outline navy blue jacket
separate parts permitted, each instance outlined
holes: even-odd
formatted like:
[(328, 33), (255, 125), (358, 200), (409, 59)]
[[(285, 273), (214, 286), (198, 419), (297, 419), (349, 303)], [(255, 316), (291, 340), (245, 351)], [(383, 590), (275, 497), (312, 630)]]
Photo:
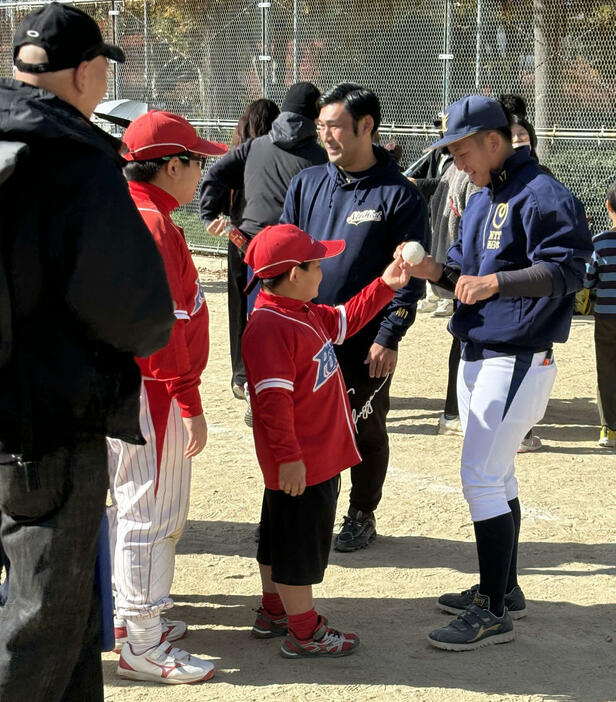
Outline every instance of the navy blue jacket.
[[(396, 246), (401, 242), (410, 240), (425, 241), (428, 223), (427, 207), (417, 189), (400, 173), (397, 165), (385, 149), (374, 146), (377, 164), (361, 174), (348, 174), (331, 163), (306, 169), (294, 177), (289, 186), (280, 221), (295, 224), (318, 240), (345, 239), (347, 248), (340, 256), (322, 261), (323, 279), (316, 302), (333, 305), (344, 303), (382, 273), (391, 260)], [(349, 342), (367, 350), (374, 341), (393, 350), (415, 318), (416, 304), (424, 289), (424, 282), (412, 278), (408, 285), (397, 292), (392, 302)]]
[(553, 290), (549, 297), (504, 297), (499, 294), (471, 305), (460, 304), (450, 322), (450, 331), (461, 340), (504, 351), (549, 349), (553, 342), (564, 342), (568, 337), (573, 310), (575, 292), (582, 288), (586, 262), (593, 251), (583, 206), (564, 185), (542, 170), (527, 149), (521, 149), (507, 159), (499, 172), (492, 172), (492, 184), (472, 196), (462, 216), (458, 240), (448, 251), (448, 265), (460, 269), (462, 274), (482, 276), (500, 271), (517, 270), (542, 262), (550, 269)]

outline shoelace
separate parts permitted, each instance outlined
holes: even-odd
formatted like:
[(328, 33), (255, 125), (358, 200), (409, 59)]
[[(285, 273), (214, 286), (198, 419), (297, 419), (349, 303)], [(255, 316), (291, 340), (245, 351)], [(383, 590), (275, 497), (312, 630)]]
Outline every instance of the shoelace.
[(336, 645), (340, 645), (344, 642), (345, 638), (343, 634), (339, 631), (328, 627), (325, 633), (320, 642), (320, 643), (324, 643)]

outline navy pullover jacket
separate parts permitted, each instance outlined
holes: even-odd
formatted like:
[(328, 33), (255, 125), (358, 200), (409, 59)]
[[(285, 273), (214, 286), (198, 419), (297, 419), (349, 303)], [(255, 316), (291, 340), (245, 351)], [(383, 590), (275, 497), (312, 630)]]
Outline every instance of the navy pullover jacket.
[(498, 294), (472, 305), (460, 304), (450, 322), (450, 331), (462, 340), (479, 346), (510, 353), (518, 351), (550, 349), (553, 342), (564, 342), (568, 337), (573, 310), (575, 292), (582, 288), (586, 262), (592, 254), (592, 245), (583, 206), (564, 185), (543, 171), (525, 147), (508, 158), (499, 172), (492, 172), (492, 184), (472, 196), (462, 216), (458, 240), (449, 250), (447, 263), (465, 275), (481, 276), (497, 272), (522, 269), (541, 262), (549, 268), (552, 279), (552, 294), (548, 297), (504, 297)]
[[(344, 303), (381, 274), (389, 263), (398, 244), (407, 240), (425, 241), (428, 224), (427, 207), (419, 192), (400, 172), (397, 165), (384, 149), (374, 146), (377, 163), (365, 172), (353, 174), (344, 172), (330, 162), (306, 169), (294, 177), (289, 186), (280, 222), (294, 223), (317, 240), (345, 239), (347, 248), (340, 256), (322, 261), (323, 277), (316, 302), (333, 305)], [(425, 290), (423, 281), (412, 279), (407, 286), (396, 292), (393, 301), (362, 330), (345, 344), (367, 350), (374, 341), (396, 351), (398, 343), (414, 320), (417, 302)]]

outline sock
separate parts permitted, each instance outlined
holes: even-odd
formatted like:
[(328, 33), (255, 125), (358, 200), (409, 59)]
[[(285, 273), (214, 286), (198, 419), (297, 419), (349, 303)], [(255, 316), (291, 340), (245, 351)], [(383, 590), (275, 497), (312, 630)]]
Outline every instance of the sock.
[(150, 617), (126, 617), (126, 623), (128, 636), (128, 640), (132, 647), (133, 651), (136, 655), (140, 655), (150, 648), (156, 646), (160, 643), (162, 636), (162, 629), (160, 616)]
[(313, 633), (317, 626), (318, 622), (318, 615), (314, 608), (304, 613), (296, 615), (288, 615), (289, 629), (297, 639), (304, 640), (311, 638)]
[(283, 616), (285, 612), (283, 604), (278, 593), (263, 592), (262, 599), (262, 607), (270, 614), (275, 617)]
[(519, 500), (517, 497), (507, 502), (512, 514), (514, 525), (514, 539), (508, 579), (506, 590), (507, 594), (518, 585), (517, 576), (517, 565), (518, 545), (521, 521), (521, 512)]
[(483, 595), (487, 595), (490, 599), (490, 611), (497, 616), (503, 616), (504, 599), (511, 560), (514, 538), (514, 522), (512, 514), (509, 512), (493, 518), (476, 522), (474, 524), (480, 572), (480, 583), (479, 592)]

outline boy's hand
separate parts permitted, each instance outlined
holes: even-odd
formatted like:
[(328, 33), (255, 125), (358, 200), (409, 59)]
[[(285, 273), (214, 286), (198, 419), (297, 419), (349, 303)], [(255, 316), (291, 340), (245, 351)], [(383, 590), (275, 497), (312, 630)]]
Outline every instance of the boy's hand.
[(286, 463), (281, 463), (279, 467), (279, 489), (292, 496), (298, 496), (304, 493), (306, 485), (306, 468), (304, 462), (302, 460)]
[(185, 458), (192, 458), (201, 452), (204, 448), (207, 442), (207, 437), (208, 433), (206, 420), (204, 414), (193, 417), (183, 417), (182, 420), (188, 435), (188, 441), (185, 454)]
[(394, 255), (394, 259), (385, 270), (381, 277), (388, 286), (394, 290), (397, 290), (405, 286), (409, 281), (411, 277), (411, 265), (404, 261), (401, 255), (402, 246), (398, 246)]

